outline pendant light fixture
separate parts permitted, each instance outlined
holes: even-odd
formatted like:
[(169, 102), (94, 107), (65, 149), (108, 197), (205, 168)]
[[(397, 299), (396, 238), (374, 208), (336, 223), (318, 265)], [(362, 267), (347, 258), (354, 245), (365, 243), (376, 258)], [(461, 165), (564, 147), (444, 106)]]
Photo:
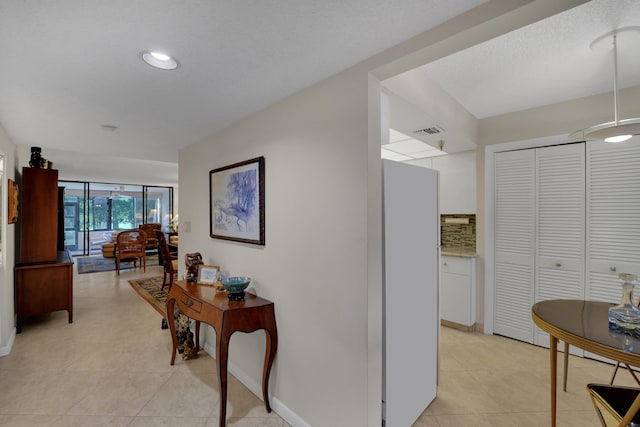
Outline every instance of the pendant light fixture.
[(602, 140), (613, 143), (622, 142), (632, 138), (632, 136), (640, 134), (640, 118), (624, 119), (620, 120), (618, 114), (618, 65), (617, 50), (618, 36), (622, 34), (638, 36), (640, 33), (640, 26), (622, 28), (608, 33), (601, 36), (592, 42), (590, 46), (592, 50), (601, 46), (603, 42), (611, 42), (613, 52), (614, 72), (614, 85), (613, 89), (614, 101), (614, 121), (600, 124), (581, 130), (575, 132), (569, 135), (570, 140)]

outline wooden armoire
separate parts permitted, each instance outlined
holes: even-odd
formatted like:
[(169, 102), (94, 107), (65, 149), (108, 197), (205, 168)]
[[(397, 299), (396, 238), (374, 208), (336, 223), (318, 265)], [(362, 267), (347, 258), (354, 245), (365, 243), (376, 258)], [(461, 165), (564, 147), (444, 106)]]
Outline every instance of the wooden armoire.
[(19, 259), (15, 267), (15, 289), (17, 324), (17, 333), (21, 332), (24, 319), (28, 317), (61, 310), (68, 310), (68, 322), (72, 323), (73, 263), (68, 251), (58, 250), (59, 210), (64, 207), (59, 204), (58, 181), (58, 170), (24, 167), (22, 171), (19, 210), (19, 236), (16, 240)]

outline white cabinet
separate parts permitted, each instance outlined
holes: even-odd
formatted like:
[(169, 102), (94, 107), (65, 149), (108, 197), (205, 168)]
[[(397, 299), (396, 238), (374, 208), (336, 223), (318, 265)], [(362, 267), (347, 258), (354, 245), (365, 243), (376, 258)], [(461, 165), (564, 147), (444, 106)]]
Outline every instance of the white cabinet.
[(439, 199), (440, 211), (443, 213), (476, 213), (477, 209), (476, 196), (476, 152), (474, 150), (465, 152), (436, 157), (431, 157), (432, 167), (440, 172), (440, 186)]
[(455, 326), (459, 325), (467, 327), (473, 327), (476, 319), (476, 312), (475, 308), (476, 302), (476, 261), (475, 257), (471, 258), (450, 256), (441, 256), (440, 277), (440, 305), (441, 319), (446, 322), (451, 322), (455, 324), (449, 326)]

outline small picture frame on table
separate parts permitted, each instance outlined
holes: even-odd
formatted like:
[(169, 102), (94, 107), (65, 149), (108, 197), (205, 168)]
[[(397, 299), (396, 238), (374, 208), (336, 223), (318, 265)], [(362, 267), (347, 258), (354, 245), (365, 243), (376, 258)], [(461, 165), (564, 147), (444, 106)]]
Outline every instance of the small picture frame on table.
[(205, 265), (201, 264), (198, 268), (198, 281), (197, 279), (198, 284), (213, 286), (219, 281), (219, 272), (220, 268), (219, 266)]

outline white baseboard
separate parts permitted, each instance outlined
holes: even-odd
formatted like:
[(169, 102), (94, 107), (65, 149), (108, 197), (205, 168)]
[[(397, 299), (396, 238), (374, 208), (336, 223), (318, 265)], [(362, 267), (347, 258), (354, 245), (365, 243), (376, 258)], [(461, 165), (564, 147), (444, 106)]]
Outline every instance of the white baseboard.
[(8, 341), (6, 345), (0, 347), (0, 357), (9, 355), (11, 352), (12, 347), (16, 336), (16, 330), (15, 326), (12, 330), (11, 334)]
[[(275, 396), (271, 396), (271, 404), (272, 410), (278, 414), (283, 419), (292, 427), (311, 427), (311, 425), (307, 423), (293, 411), (285, 405)], [(260, 399), (262, 400), (262, 385), (255, 381), (236, 365), (229, 361), (228, 364), (228, 371), (250, 390), (254, 394)], [(215, 347), (204, 341), (201, 345), (208, 354), (215, 359)]]

